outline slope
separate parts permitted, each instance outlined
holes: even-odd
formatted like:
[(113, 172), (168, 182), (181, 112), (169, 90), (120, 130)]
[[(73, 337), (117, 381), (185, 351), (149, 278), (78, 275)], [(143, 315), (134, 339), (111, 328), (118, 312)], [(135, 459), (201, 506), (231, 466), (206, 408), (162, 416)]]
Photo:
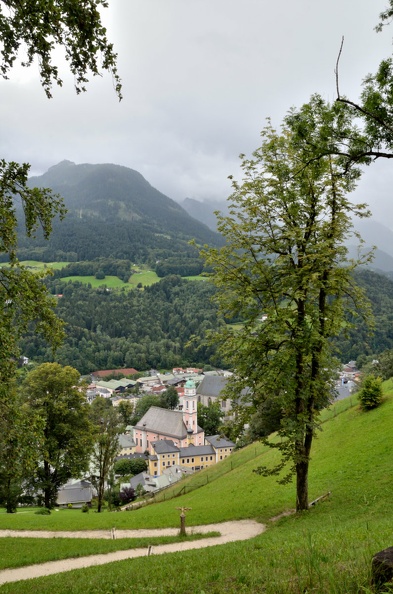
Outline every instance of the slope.
[(38, 259), (40, 252), (46, 258), (70, 260), (89, 260), (100, 257), (126, 258), (135, 261), (143, 262), (175, 254), (195, 255), (195, 249), (188, 245), (189, 240), (195, 239), (197, 243), (217, 244), (221, 241), (220, 236), (192, 217), (177, 203), (151, 186), (140, 173), (129, 168), (112, 164), (85, 164), (77, 165), (69, 161), (63, 161), (40, 176), (30, 178), (29, 185), (49, 188), (63, 197), (68, 213), (63, 222), (55, 221), (51, 238), (46, 243), (40, 234), (34, 242), (24, 238), (20, 244), (20, 257), (24, 259)]
[[(262, 592), (270, 594), (303, 592), (350, 593), (367, 592), (369, 587), (371, 558), (375, 552), (393, 544), (393, 501), (391, 455), (393, 437), (393, 381), (385, 384), (386, 394), (383, 406), (368, 413), (361, 412), (354, 399), (340, 402), (324, 414), (323, 429), (315, 443), (311, 468), (310, 485), (312, 498), (330, 490), (332, 496), (305, 514), (288, 516), (270, 524), (266, 533), (248, 542), (229, 544), (195, 552), (186, 552), (166, 557), (150, 557), (72, 572), (58, 576), (1, 587), (0, 592), (72, 592), (77, 593), (112, 592), (117, 594), (131, 590), (135, 593), (156, 593), (169, 594)], [(199, 523), (244, 517), (258, 517), (263, 520), (293, 508), (294, 486), (278, 486), (273, 478), (262, 478), (251, 472), (259, 463), (272, 461), (272, 452), (264, 451), (259, 443), (239, 452), (216, 467), (200, 473), (191, 479), (207, 483), (183, 496), (127, 514), (104, 514), (101, 520), (118, 525), (126, 521), (127, 527), (173, 525), (178, 515), (176, 508), (184, 506), (193, 508), (187, 514), (188, 526)], [(7, 519), (8, 526), (21, 527), (17, 515)], [(50, 528), (51, 517), (42, 517), (43, 527)], [(93, 520), (83, 517), (84, 525)], [(209, 482), (203, 480), (209, 474)]]

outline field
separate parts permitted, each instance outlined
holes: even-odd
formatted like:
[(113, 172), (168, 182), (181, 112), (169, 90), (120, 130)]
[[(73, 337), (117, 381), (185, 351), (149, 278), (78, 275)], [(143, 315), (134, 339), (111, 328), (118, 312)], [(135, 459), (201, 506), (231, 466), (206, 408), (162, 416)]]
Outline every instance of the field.
[[(393, 445), (393, 383), (385, 383), (385, 399), (381, 407), (366, 413), (361, 411), (354, 398), (338, 402), (329, 410), (324, 412), (324, 421), (314, 447), (310, 471), (310, 499), (331, 492), (330, 496), (306, 513), (289, 515), (276, 521), (270, 519), (294, 508), (294, 484), (280, 486), (273, 477), (264, 478), (252, 472), (259, 464), (272, 464), (275, 453), (258, 443), (241, 450), (214, 467), (201, 472), (173, 487), (173, 495), (182, 490), (182, 495), (170, 500), (170, 491), (165, 491), (165, 502), (127, 513), (82, 514), (76, 510), (69, 514), (60, 512), (47, 517), (24, 513), (0, 514), (0, 528), (67, 530), (100, 528), (114, 526), (131, 528), (176, 526), (178, 519), (176, 507), (185, 506), (193, 508), (186, 517), (188, 526), (234, 519), (255, 518), (268, 524), (267, 532), (249, 541), (157, 557), (140, 558), (0, 587), (0, 592), (80, 593), (113, 592), (176, 594), (261, 593), (370, 593), (370, 568), (373, 554), (393, 544), (393, 501), (391, 452)], [(12, 544), (15, 558), (24, 555), (17, 542)]]

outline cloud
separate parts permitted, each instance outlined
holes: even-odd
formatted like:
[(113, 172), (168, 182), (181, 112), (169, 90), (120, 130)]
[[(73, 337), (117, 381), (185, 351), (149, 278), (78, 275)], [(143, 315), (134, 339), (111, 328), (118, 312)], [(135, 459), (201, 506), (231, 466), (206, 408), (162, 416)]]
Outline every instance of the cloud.
[(17, 70), (11, 80), (0, 82), (0, 108), (3, 115), (0, 155), (8, 159), (31, 162), (33, 173), (41, 173), (64, 158), (77, 162), (113, 162), (138, 170), (157, 188), (173, 198), (224, 199), (230, 192), (228, 174), (239, 174), (239, 152), (249, 154), (259, 145), (259, 133), (269, 115), (278, 126), (288, 108), (306, 101), (313, 92), (320, 92), (327, 100), (335, 100), (334, 68), (341, 37), (345, 34), (345, 45), (340, 67), (341, 92), (354, 97), (358, 96), (361, 80), (370, 71), (375, 70), (379, 60), (390, 53), (391, 31), (378, 35), (372, 30), (386, 1), (336, 0), (322, 3), (309, 0), (282, 0), (279, 4), (261, 0), (209, 0), (115, 0), (104, 13), (105, 23), (119, 57), (119, 69), (124, 85), (124, 99), (119, 105), (108, 73), (91, 81), (86, 94), (77, 97), (73, 90), (73, 81), (64, 67), (64, 88), (55, 90), (53, 100), (47, 100), (39, 84), (37, 71), (34, 67), (26, 73)]

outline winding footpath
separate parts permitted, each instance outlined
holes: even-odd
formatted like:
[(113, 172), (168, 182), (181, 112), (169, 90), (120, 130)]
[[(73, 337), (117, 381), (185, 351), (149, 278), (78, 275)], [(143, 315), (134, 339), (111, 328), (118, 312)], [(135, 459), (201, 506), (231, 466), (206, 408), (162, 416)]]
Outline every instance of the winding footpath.
[[(151, 555), (156, 555), (203, 548), (253, 538), (265, 531), (266, 526), (252, 520), (243, 520), (200, 526), (190, 527), (187, 531), (197, 533), (220, 532), (220, 536), (210, 537), (200, 540), (160, 545), (144, 548), (121, 550), (104, 554), (92, 555), (84, 557), (66, 559), (12, 569), (7, 569), (0, 571), (0, 585), (6, 583), (46, 576), (77, 569), (100, 565), (116, 561)], [(98, 538), (102, 539), (125, 538), (152, 537), (171, 535), (177, 535), (180, 531), (174, 527), (169, 529), (92, 531), (72, 532), (22, 531), (0, 530), (0, 537), (43, 538)]]

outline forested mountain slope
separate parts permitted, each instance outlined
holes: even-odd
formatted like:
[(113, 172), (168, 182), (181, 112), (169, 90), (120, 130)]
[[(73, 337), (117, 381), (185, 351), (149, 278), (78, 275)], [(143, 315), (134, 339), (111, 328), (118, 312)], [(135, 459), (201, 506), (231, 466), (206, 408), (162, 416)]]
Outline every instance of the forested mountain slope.
[[(158, 283), (142, 290), (120, 291), (110, 291), (106, 288), (94, 289), (82, 283), (67, 283), (57, 280), (48, 280), (48, 287), (54, 291), (61, 291), (63, 296), (58, 299), (57, 313), (66, 323), (66, 340), (56, 354), (56, 361), (76, 367), (82, 373), (87, 373), (98, 368), (134, 367), (139, 370), (145, 370), (152, 367), (169, 368), (180, 365), (206, 364), (213, 360), (219, 363), (214, 357), (214, 349), (203, 344), (206, 330), (218, 327), (217, 312), (210, 299), (215, 288), (208, 282), (182, 280), (179, 276), (169, 276)], [(22, 343), (23, 354), (35, 360), (52, 361), (52, 353), (42, 340), (29, 334)], [(194, 335), (196, 341), (188, 344)]]
[[(211, 299), (215, 289), (212, 283), (182, 280), (179, 276), (170, 275), (156, 284), (142, 290), (120, 291), (111, 291), (105, 288), (93, 289), (88, 285), (79, 283), (69, 283), (62, 279), (50, 278), (46, 281), (52, 294), (64, 294), (58, 300), (57, 313), (66, 323), (67, 334), (65, 342), (56, 355), (58, 362), (76, 367), (83, 374), (100, 367), (104, 368), (133, 367), (143, 370), (153, 367), (166, 368), (181, 365), (224, 365), (217, 357), (214, 348), (205, 345), (205, 332), (218, 327), (223, 321), (217, 318), (217, 311)], [(335, 340), (338, 357), (343, 362), (365, 355), (376, 354), (393, 347), (393, 281), (366, 269), (356, 273), (356, 280), (365, 290), (372, 303), (375, 320), (375, 334), (369, 334), (365, 322), (360, 318), (353, 320), (354, 326), (346, 336), (342, 335)], [(44, 361), (51, 360), (52, 355), (45, 342), (30, 334), (22, 343), (23, 354), (35, 360)], [(195, 340), (189, 343), (194, 335)]]
[(180, 254), (184, 257), (197, 258), (197, 251), (187, 243), (193, 238), (198, 243), (218, 244), (222, 241), (219, 235), (192, 217), (177, 203), (154, 188), (137, 172), (128, 168), (111, 164), (92, 165), (88, 164), (77, 165), (66, 160), (49, 169), (43, 176), (30, 178), (29, 185), (41, 187), (49, 187), (62, 196), (68, 212), (64, 221), (54, 220), (53, 232), (48, 242), (39, 234), (35, 241), (20, 239), (19, 259), (38, 259), (46, 261), (62, 260), (71, 261), (92, 260), (99, 257), (110, 257), (138, 262), (151, 262)]

